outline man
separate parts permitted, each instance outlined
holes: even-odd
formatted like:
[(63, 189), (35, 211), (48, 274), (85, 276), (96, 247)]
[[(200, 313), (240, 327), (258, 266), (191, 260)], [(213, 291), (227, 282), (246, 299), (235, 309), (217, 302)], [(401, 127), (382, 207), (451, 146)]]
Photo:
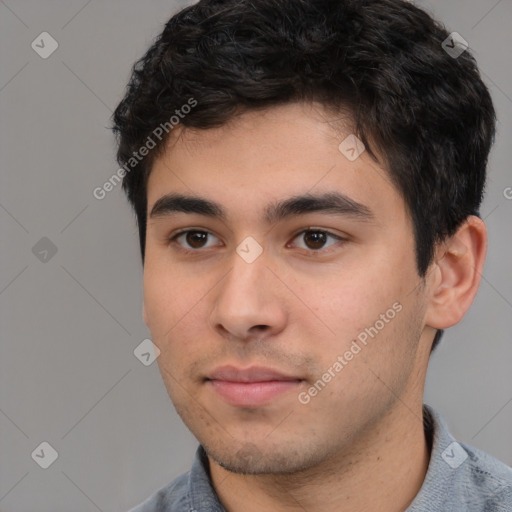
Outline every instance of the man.
[(486, 251), (486, 227), (479, 217), (488, 155), (494, 137), (495, 115), (492, 102), (469, 51), (418, 7), (400, 0), (203, 0), (173, 16), (155, 43), (135, 66), (126, 95), (113, 115), (125, 190), (137, 216), (144, 273), (144, 319), (159, 351), (158, 366), (175, 409), (200, 443), (191, 471), (153, 495), (132, 511), (381, 511), (512, 511), (512, 469), (487, 454), (454, 440), (441, 417), (422, 401), (429, 356), (445, 329), (460, 322), (476, 295)]

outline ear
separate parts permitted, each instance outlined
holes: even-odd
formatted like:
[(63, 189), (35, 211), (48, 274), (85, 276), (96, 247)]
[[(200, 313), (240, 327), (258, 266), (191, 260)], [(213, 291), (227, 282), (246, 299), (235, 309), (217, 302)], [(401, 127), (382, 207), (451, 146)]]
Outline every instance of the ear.
[(145, 304), (143, 301), (143, 318), (146, 325), (147, 326), (149, 327), (148, 322), (148, 318), (145, 306)]
[(484, 222), (476, 216), (469, 216), (453, 236), (440, 244), (436, 249), (434, 262), (429, 270), (427, 280), (430, 288), (425, 321), (426, 325), (438, 329), (444, 329), (457, 324), (468, 310), (473, 301), (479, 286), (487, 249), (487, 231)]

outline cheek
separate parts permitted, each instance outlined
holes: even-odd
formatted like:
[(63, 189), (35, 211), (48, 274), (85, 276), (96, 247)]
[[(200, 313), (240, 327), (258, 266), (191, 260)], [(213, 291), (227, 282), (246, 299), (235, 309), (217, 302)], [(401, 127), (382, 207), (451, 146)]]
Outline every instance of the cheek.
[(324, 365), (336, 360), (336, 357), (350, 350), (351, 366), (358, 366), (351, 361), (359, 360), (361, 363), (374, 361), (380, 365), (380, 361), (398, 360), (409, 347), (408, 339), (417, 337), (418, 327), (410, 318), (417, 319), (419, 314), (418, 307), (415, 301), (415, 294), (411, 292), (416, 281), (405, 272), (391, 275), (388, 267), (384, 266), (375, 273), (375, 268), (364, 273), (353, 274), (331, 284), (331, 292), (320, 294), (318, 304), (318, 313), (334, 334), (325, 340), (325, 344), (314, 349)]
[(158, 360), (160, 364), (176, 373), (178, 365), (187, 366), (194, 361), (194, 357), (199, 357), (196, 352), (199, 348), (198, 337), (198, 326), (205, 325), (204, 297), (211, 285), (200, 286), (196, 279), (175, 270), (171, 270), (165, 266), (149, 265), (144, 271), (143, 288), (144, 302), (148, 321), (148, 325), (153, 341), (162, 352)]
[[(156, 321), (161, 317), (179, 316), (181, 310), (186, 308), (192, 298), (188, 298), (200, 285), (188, 269), (184, 270), (177, 262), (172, 260), (169, 253), (166, 249), (148, 241), (143, 279), (144, 298), (148, 311), (152, 312)], [(190, 286), (192, 281), (195, 286)]]
[[(312, 402), (313, 408), (320, 410), (337, 404), (341, 410), (350, 410), (355, 426), (370, 410), (377, 411), (386, 409), (397, 397), (402, 395), (413, 370), (418, 337), (417, 323), (411, 321), (411, 314), (415, 320), (414, 311), (411, 305), (395, 302), (386, 307), (375, 307), (356, 321), (352, 321), (350, 327), (340, 326), (345, 332), (336, 338), (332, 338), (324, 344), (317, 344), (314, 349), (319, 371), (312, 380), (312, 386), (323, 387), (323, 383), (328, 382), (325, 387)], [(306, 392), (317, 392), (310, 387)]]
[(158, 265), (152, 260), (146, 262), (144, 269), (143, 286), (143, 291), (144, 303), (148, 321), (148, 326), (152, 334), (156, 338), (162, 338), (177, 325), (179, 325), (179, 320), (186, 314), (187, 308), (190, 309), (194, 303), (192, 297), (187, 297), (187, 290), (190, 295), (190, 287), (185, 285), (181, 276), (164, 265)]
[(326, 322), (336, 334), (342, 338), (354, 336), (354, 329), (363, 329), (382, 308), (382, 304), (386, 304), (388, 292), (383, 283), (378, 281), (367, 273), (360, 271), (338, 274), (338, 278), (330, 280), (328, 293), (324, 293), (320, 299), (321, 309), (326, 317)]

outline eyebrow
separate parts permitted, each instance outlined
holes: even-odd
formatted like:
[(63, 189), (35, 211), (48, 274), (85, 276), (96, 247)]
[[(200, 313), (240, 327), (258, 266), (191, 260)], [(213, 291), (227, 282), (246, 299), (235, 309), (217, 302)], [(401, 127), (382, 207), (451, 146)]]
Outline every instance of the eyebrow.
[[(355, 220), (368, 222), (375, 219), (373, 212), (366, 206), (338, 192), (329, 192), (320, 195), (306, 194), (293, 196), (267, 205), (264, 211), (263, 220), (269, 224), (275, 223), (295, 215), (303, 215), (314, 212), (338, 215), (354, 218)], [(178, 193), (171, 193), (161, 197), (154, 203), (149, 216), (152, 219), (171, 216), (178, 213), (196, 214), (227, 221), (227, 213), (220, 204), (202, 197), (185, 195)]]

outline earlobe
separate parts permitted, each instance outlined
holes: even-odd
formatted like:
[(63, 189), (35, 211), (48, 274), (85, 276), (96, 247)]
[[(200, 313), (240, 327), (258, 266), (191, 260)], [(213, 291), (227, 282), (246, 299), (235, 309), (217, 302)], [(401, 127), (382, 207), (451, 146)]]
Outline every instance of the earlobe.
[(146, 310), (144, 301), (143, 304), (143, 316), (144, 322), (149, 328), (148, 323), (148, 319)]
[(426, 324), (437, 329), (444, 329), (457, 324), (468, 310), (476, 294), (480, 283), (487, 247), (487, 232), (484, 222), (476, 216), (469, 216), (460, 227), (455, 234), (437, 247), (434, 265), (435, 269), (430, 280), (431, 288), (426, 316)]

